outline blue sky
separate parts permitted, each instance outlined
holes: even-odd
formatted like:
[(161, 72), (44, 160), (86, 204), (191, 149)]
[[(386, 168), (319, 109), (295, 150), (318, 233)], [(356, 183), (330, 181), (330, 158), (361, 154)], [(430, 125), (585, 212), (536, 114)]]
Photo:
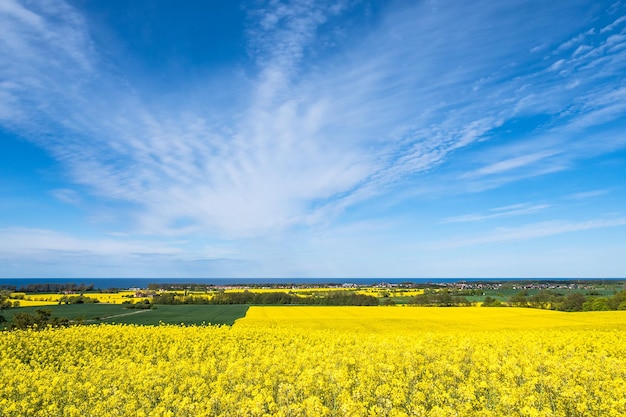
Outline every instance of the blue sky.
[(227, 2), (157, 0), (149, 2), (78, 0), (2, 0), (0, 10), (0, 277), (626, 277), (626, 1), (617, 1), (339, 1), (324, 0)]

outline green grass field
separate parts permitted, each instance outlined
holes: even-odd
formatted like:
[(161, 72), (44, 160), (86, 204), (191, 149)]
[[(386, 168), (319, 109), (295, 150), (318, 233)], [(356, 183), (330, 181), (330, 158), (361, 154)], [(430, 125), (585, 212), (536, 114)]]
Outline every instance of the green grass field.
[[(574, 293), (579, 293), (586, 296), (605, 297), (611, 297), (617, 292), (624, 290), (623, 284), (606, 284), (593, 289), (553, 289), (552, 292), (567, 295)], [(484, 289), (484, 295), (468, 295), (463, 292), (457, 293), (471, 302), (481, 302), (488, 296), (506, 303), (510, 297), (514, 296), (520, 293), (522, 289), (505, 288), (495, 289)], [(390, 297), (396, 304), (407, 304), (412, 297), (408, 296), (396, 296), (392, 291)], [(540, 292), (540, 289), (527, 289), (528, 297), (532, 297)], [(382, 297), (378, 297), (381, 303), (386, 299)]]
[(245, 305), (159, 305), (149, 310), (126, 309), (123, 305), (115, 304), (75, 304), (71, 305), (59, 305), (40, 307), (25, 307), (3, 310), (2, 314), (9, 325), (15, 314), (24, 313), (35, 314), (36, 309), (46, 309), (51, 310), (54, 317), (65, 317), (73, 320), (81, 319), (86, 323), (96, 323), (100, 322), (148, 325), (156, 325), (160, 323), (194, 325), (209, 324), (222, 324), (231, 325), (239, 318), (245, 316), (249, 306)]

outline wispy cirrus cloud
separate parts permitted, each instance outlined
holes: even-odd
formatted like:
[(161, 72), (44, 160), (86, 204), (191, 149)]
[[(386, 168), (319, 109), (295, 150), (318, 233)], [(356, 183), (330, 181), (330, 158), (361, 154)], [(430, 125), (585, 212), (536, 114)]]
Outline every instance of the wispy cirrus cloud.
[(157, 254), (165, 256), (180, 255), (184, 252), (179, 248), (167, 244), (150, 241), (135, 241), (112, 239), (83, 239), (55, 231), (42, 229), (12, 228), (2, 228), (0, 232), (2, 244), (0, 244), (0, 256), (10, 253), (12, 257), (17, 254), (28, 255), (35, 253), (48, 253), (52, 254), (57, 251), (68, 253), (91, 253), (99, 255), (119, 255), (123, 254), (128, 256)]
[[(579, 25), (580, 34), (572, 38), (557, 26), (538, 22), (515, 13), (525, 2), (479, 5), (458, 4), (435, 8), (428, 4), (402, 5), (385, 13), (367, 34), (342, 37), (341, 16), (354, 5), (319, 1), (271, 2), (249, 12), (250, 20), (248, 53), (254, 63), (247, 73), (224, 81), (229, 86), (240, 81), (242, 93), (235, 93), (235, 112), (207, 99), (206, 108), (187, 109), (185, 102), (163, 108), (147, 102), (91, 40), (89, 24), (79, 12), (61, 0), (30, 3), (7, 0), (0, 7), (0, 24), (3, 28), (0, 58), (12, 64), (0, 68), (0, 123), (42, 146), (65, 164), (76, 184), (99, 198), (131, 204), (130, 212), (139, 232), (153, 234), (209, 233), (228, 238), (271, 234), (298, 225), (316, 224), (374, 196), (386, 193), (445, 163), (462, 149), (489, 139), (492, 131), (521, 115), (548, 114), (554, 121), (538, 133), (550, 141), (523, 140), (523, 145), (498, 147), (460, 177), (465, 181), (492, 178), (494, 186), (523, 176), (526, 169), (538, 174), (563, 168), (594, 146), (571, 132), (617, 119), (623, 112), (623, 94), (602, 78), (624, 71), (625, 60), (622, 17), (600, 30)], [(549, 35), (554, 44), (538, 50), (532, 49), (540, 38), (537, 33)], [(555, 5), (545, 5), (536, 12), (556, 15), (562, 11)], [(335, 25), (338, 30), (321, 35), (320, 27)], [(616, 139), (614, 148), (625, 144)]]
[(591, 199), (602, 196), (607, 194), (611, 191), (607, 189), (597, 189), (599, 190), (582, 191), (584, 192), (575, 193), (567, 196), (566, 198), (576, 200), (584, 200)]
[(511, 158), (496, 162), (490, 165), (482, 167), (474, 171), (464, 174), (463, 177), (470, 178), (481, 177), (491, 175), (496, 175), (523, 167), (526, 167), (561, 153), (560, 151), (552, 150), (544, 151)]
[(598, 219), (576, 222), (558, 221), (558, 220), (533, 223), (518, 227), (502, 227), (478, 237), (470, 238), (458, 238), (436, 244), (432, 247), (439, 249), (466, 247), (486, 244), (529, 240), (568, 233), (607, 228), (620, 227), (626, 226), (626, 218), (615, 218), (611, 219)]
[(539, 204), (522, 203), (518, 204), (494, 208), (485, 213), (473, 213), (450, 217), (445, 218), (441, 220), (441, 223), (457, 223), (474, 222), (502, 218), (533, 214), (547, 209), (553, 206), (546, 204)]
[[(133, 277), (166, 277), (170, 278), (182, 276), (222, 276), (228, 271), (232, 274), (233, 269), (244, 269), (248, 273), (253, 270), (252, 262), (239, 259), (237, 254), (227, 249), (207, 246), (190, 249), (185, 241), (172, 241), (149, 239), (140, 239), (127, 236), (95, 237), (77, 237), (71, 234), (52, 230), (15, 227), (11, 228), (0, 228), (0, 262), (2, 266), (0, 274), (11, 277), (33, 276), (40, 277), (110, 277), (114, 276)], [(72, 265), (68, 271), (67, 265)]]

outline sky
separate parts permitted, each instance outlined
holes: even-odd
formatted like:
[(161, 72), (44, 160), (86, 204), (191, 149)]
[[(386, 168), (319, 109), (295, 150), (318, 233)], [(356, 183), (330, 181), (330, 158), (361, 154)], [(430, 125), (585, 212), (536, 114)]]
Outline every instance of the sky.
[(460, 2), (449, 0), (341, 0), (251, 1), (1, 0), (0, 5), (0, 278), (97, 277), (245, 278), (256, 277), (487, 278), (626, 277), (626, 1), (526, 0)]

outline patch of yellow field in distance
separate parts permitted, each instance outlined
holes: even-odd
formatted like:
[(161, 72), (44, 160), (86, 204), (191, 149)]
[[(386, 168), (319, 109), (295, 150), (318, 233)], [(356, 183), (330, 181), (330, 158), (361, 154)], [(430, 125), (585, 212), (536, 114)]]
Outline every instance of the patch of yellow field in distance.
[[(28, 306), (51, 305), (58, 304), (62, 297), (72, 297), (79, 296), (79, 293), (61, 294), (63, 293), (13, 293), (12, 297), (18, 297), (17, 301), (20, 301), (20, 306), (24, 307)], [(146, 299), (151, 299), (146, 297), (134, 297), (135, 291), (121, 291), (116, 293), (102, 292), (91, 292), (83, 293), (84, 296), (97, 299), (102, 303), (120, 304), (125, 301), (130, 301), (134, 303), (140, 302)]]
[(16, 299), (10, 299), (10, 301), (15, 302), (19, 302), (19, 307), (32, 307), (43, 306), (56, 305), (59, 303), (56, 301), (41, 301)]
[(60, 298), (64, 296), (64, 294), (50, 293), (29, 293), (25, 295), (24, 296), (23, 300), (32, 301), (41, 301), (58, 302)]
[(321, 330), (365, 331), (369, 332), (386, 333), (414, 331), (419, 332), (450, 331), (474, 331), (508, 329), (519, 330), (570, 328), (617, 328), (626, 330), (626, 311), (570, 313), (546, 310), (522, 308), (436, 307), (409, 307), (309, 306), (251, 306), (245, 317), (236, 321), (236, 326), (256, 326), (293, 327)]
[(348, 290), (355, 291), (355, 289), (338, 287), (320, 288), (313, 288), (299, 287), (297, 288), (233, 288), (225, 289), (224, 292), (231, 293), (235, 293), (240, 292), (247, 291), (255, 293), (273, 293), (277, 292), (300, 293), (324, 293), (334, 291), (344, 291)]

